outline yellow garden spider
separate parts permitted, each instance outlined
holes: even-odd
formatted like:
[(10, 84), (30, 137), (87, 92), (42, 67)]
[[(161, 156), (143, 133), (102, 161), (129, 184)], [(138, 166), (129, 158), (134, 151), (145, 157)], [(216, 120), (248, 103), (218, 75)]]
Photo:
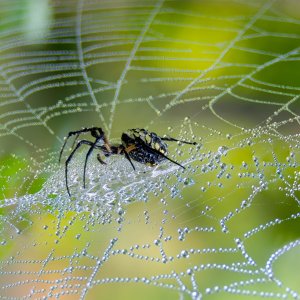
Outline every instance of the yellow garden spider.
[[(99, 149), (104, 155), (106, 157), (113, 155), (124, 155), (129, 162), (135, 171), (135, 167), (132, 160), (151, 166), (155, 166), (164, 160), (168, 160), (184, 169), (185, 167), (168, 157), (168, 145), (163, 141), (175, 141), (187, 144), (196, 145), (196, 143), (179, 140), (171, 137), (159, 137), (156, 133), (148, 131), (144, 129), (130, 129), (126, 132), (122, 133), (121, 140), (122, 143), (118, 145), (111, 145), (101, 127), (91, 127), (69, 132), (61, 149), (59, 156), (59, 161), (60, 163), (63, 151), (68, 140), (72, 136), (76, 136), (72, 148), (74, 148), (68, 157), (65, 162), (65, 181), (68, 194), (71, 197), (68, 184), (68, 166), (76, 151), (84, 144), (90, 146), (85, 158), (83, 176), (83, 185), (85, 189), (86, 168), (88, 159), (94, 149)], [(80, 134), (89, 132), (96, 140), (93, 142), (86, 140), (80, 140), (74, 149), (75, 143)], [(96, 157), (101, 164), (106, 164), (101, 157), (99, 152)]]

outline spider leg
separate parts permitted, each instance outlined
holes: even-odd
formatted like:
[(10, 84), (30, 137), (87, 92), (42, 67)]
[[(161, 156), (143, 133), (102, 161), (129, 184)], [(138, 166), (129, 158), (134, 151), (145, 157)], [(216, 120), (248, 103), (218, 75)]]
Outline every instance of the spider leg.
[(85, 184), (86, 172), (87, 162), (89, 157), (94, 149), (97, 148), (97, 144), (102, 138), (103, 140), (103, 135), (102, 135), (98, 137), (97, 137), (94, 143), (91, 143), (91, 146), (86, 155), (84, 166), (83, 179), (83, 186), (85, 189)]
[(175, 141), (180, 142), (186, 144), (197, 145), (197, 143), (195, 142), (189, 142), (181, 140), (176, 139), (171, 137), (161, 137), (161, 140), (168, 141)]
[(134, 170), (135, 170), (135, 167), (128, 153), (125, 148), (123, 148), (121, 153), (125, 153), (124, 154), (126, 158), (130, 163)]
[(78, 142), (78, 143), (71, 153), (68, 157), (65, 163), (65, 180), (67, 191), (70, 198), (71, 196), (68, 185), (68, 166), (72, 158), (75, 153), (79, 148), (80, 146), (84, 144), (92, 146), (94, 144), (91, 142), (86, 140), (82, 140)]
[(68, 133), (67, 137), (66, 137), (63, 145), (60, 152), (59, 157), (59, 163), (61, 160), (62, 154), (68, 140), (71, 136), (76, 135), (75, 139), (73, 143), (72, 148), (74, 147), (76, 141), (80, 134), (90, 132), (92, 136), (97, 138), (99, 136), (99, 132), (101, 136), (103, 132), (103, 130), (99, 127), (93, 127), (89, 128), (84, 128), (80, 130), (76, 131), (72, 131)]
[(153, 148), (152, 148), (145, 143), (141, 138), (137, 138), (141, 144), (142, 144), (151, 152), (158, 154), (171, 162), (179, 166), (184, 169), (186, 168), (177, 162), (173, 160), (159, 151)]
[(76, 143), (76, 142), (78, 139), (80, 135), (80, 133), (77, 133), (74, 140), (72, 145), (71, 148), (72, 149), (73, 149)]
[(101, 156), (98, 152), (97, 157), (97, 159), (101, 164), (106, 165), (107, 163), (106, 162), (102, 160)]
[(181, 167), (181, 168), (185, 169), (185, 167), (179, 163), (173, 160), (167, 156), (158, 151), (159, 150), (153, 149), (149, 147), (149, 148), (153, 150), (153, 152), (154, 152), (160, 155), (171, 162)]

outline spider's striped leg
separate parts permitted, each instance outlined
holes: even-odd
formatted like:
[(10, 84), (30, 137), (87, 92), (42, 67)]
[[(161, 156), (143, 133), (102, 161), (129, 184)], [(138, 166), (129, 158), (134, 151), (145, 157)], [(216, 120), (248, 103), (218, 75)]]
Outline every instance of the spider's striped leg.
[(67, 159), (65, 163), (65, 181), (68, 194), (71, 198), (71, 196), (68, 185), (68, 165), (70, 162), (72, 158), (75, 153), (79, 148), (80, 146), (84, 144), (92, 146), (94, 144), (91, 142), (86, 140), (82, 140), (78, 142), (78, 143), (71, 153)]
[(66, 137), (63, 145), (60, 152), (59, 157), (59, 163), (61, 160), (62, 154), (68, 140), (71, 136), (76, 135), (75, 139), (73, 143), (72, 148), (74, 147), (75, 143), (78, 138), (80, 134), (90, 132), (93, 137), (97, 137), (96, 138), (104, 133), (102, 129), (99, 127), (92, 127), (90, 128), (84, 128), (80, 130), (76, 131), (72, 131), (68, 133), (67, 137)]
[(186, 144), (197, 145), (197, 143), (195, 142), (191, 142), (180, 140), (170, 137), (161, 137), (161, 140), (166, 141), (175, 141), (180, 142)]

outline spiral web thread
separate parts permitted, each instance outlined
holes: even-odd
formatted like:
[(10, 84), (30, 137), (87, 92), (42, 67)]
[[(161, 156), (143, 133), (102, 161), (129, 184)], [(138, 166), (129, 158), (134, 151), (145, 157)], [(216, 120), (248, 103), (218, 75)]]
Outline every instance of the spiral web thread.
[[(299, 137), (299, 43), (300, 21), (294, 14), (298, 3), (275, 1), (212, 1), (203, 3), (174, 1), (41, 1), (38, 8), (33, 6), (33, 1), (3, 1), (1, 6), (0, 85), (0, 137), (4, 159), (0, 171), (2, 186), (0, 206), (1, 235), (0, 290), (1, 299), (98, 299), (146, 297), (153, 298), (207, 299), (258, 298), (300, 299), (298, 279), (300, 198)], [(118, 143), (120, 135), (125, 129), (139, 127), (178, 138), (197, 142), (197, 146), (169, 143), (170, 157), (186, 166), (185, 171), (168, 161), (153, 169), (136, 163), (135, 173), (124, 158), (117, 156), (106, 159), (107, 166), (100, 166), (93, 154), (88, 165), (86, 190), (82, 186), (82, 173), (85, 151), (78, 151), (69, 167), (71, 198), (66, 195), (64, 161), (70, 151), (66, 146), (61, 166), (57, 163), (59, 150), (68, 131), (78, 129), (82, 126), (101, 126), (113, 142)], [(40, 18), (29, 18), (39, 8)], [(38, 26), (32, 22), (40, 19)]]

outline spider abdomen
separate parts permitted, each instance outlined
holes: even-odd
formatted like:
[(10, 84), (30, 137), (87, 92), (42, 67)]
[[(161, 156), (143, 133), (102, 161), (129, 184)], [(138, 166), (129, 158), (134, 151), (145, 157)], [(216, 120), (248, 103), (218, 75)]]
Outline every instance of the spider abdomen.
[(140, 163), (152, 166), (154, 166), (158, 164), (165, 159), (164, 157), (157, 153), (152, 153), (148, 150), (150, 149), (143, 149), (143, 147), (142, 146), (138, 146), (138, 147), (132, 150), (128, 153), (131, 159)]
[(167, 155), (168, 151), (167, 144), (156, 134), (152, 132), (148, 132), (147, 130), (143, 129), (131, 129), (127, 132), (122, 134), (122, 142), (124, 146), (130, 157), (134, 160), (138, 162), (152, 166), (156, 165), (166, 158), (162, 155)]

